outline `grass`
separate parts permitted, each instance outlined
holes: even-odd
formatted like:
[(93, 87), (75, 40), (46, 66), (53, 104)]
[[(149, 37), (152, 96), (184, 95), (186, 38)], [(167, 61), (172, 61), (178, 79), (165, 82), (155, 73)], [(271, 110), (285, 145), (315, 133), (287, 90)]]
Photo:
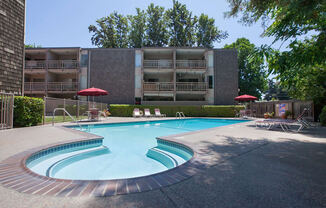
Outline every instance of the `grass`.
[[(74, 121), (68, 116), (55, 116), (54, 118), (54, 122), (56, 123), (65, 122), (69, 122)], [(53, 123), (52, 122), (52, 116), (46, 116), (45, 119), (45, 124)], [(77, 116), (73, 116), (73, 118), (77, 120), (83, 119), (87, 119), (89, 117), (85, 116), (79, 116), (78, 119), (75, 117)]]

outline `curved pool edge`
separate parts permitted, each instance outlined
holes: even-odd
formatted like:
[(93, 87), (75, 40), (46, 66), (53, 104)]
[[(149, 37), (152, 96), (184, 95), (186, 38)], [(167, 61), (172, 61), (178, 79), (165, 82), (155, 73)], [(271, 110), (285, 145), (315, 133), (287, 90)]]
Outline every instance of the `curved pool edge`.
[(65, 145), (78, 142), (85, 141), (103, 139), (102, 137), (92, 134), (64, 127), (58, 127), (84, 135), (88, 136), (82, 139), (65, 141), (51, 144), (30, 149), (12, 156), (0, 162), (0, 184), (5, 187), (24, 193), (33, 194), (52, 196), (66, 196), (70, 197), (75, 196), (111, 196), (115, 195), (142, 192), (153, 190), (166, 186), (172, 185), (182, 181), (201, 171), (203, 167), (197, 161), (197, 154), (192, 148), (187, 145), (180, 142), (171, 141), (161, 138), (156, 138), (159, 140), (164, 140), (168, 142), (172, 142), (184, 146), (193, 152), (193, 157), (182, 165), (157, 173), (145, 176), (132, 178), (108, 180), (80, 180), (58, 179), (40, 175), (30, 170), (26, 165), (26, 161), (33, 155), (37, 153), (56, 146)]

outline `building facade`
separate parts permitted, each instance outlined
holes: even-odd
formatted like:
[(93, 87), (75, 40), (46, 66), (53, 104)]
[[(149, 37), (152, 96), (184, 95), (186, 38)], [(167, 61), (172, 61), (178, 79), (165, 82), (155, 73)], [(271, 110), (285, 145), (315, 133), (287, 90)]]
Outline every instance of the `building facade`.
[(163, 48), (149, 48), (132, 49), (94, 48), (87, 49), (77, 48), (51, 48), (27, 49), (25, 67), (25, 94), (33, 96), (47, 96), (65, 98), (74, 98), (78, 90), (90, 87), (95, 87), (107, 90), (110, 95), (97, 98), (95, 100), (113, 104), (117, 104), (174, 105), (223, 105), (234, 104), (234, 99), (238, 94), (238, 67), (236, 50), (230, 49), (184, 48), (167, 47)]
[(0, 92), (13, 93), (18, 95), (22, 94), (23, 73), (24, 53), (24, 41), (25, 19), (25, 0), (1, 0), (0, 3)]

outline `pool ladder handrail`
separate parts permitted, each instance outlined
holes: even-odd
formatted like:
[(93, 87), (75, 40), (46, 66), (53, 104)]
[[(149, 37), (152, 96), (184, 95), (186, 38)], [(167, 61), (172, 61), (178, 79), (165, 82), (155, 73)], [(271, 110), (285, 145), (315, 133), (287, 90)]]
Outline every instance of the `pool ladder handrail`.
[(70, 113), (64, 108), (56, 108), (53, 110), (52, 121), (52, 126), (54, 126), (54, 121), (55, 113), (57, 110), (61, 110), (65, 112), (73, 121), (79, 125), (80, 129), (81, 130), (82, 130), (82, 126), (80, 124), (76, 119), (72, 117)]
[(186, 117), (184, 113), (182, 112), (176, 112), (176, 118), (181, 118), (179, 119), (184, 118)]

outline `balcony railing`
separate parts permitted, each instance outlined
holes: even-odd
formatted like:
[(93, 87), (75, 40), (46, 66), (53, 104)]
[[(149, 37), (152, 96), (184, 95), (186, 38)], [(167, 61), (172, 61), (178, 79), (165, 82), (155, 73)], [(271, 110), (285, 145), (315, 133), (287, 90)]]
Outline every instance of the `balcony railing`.
[(205, 69), (206, 67), (206, 61), (204, 60), (177, 60), (176, 63), (176, 68), (179, 69)]
[(79, 66), (79, 62), (75, 60), (48, 60), (48, 68), (51, 69), (77, 69)]
[(29, 92), (32, 93), (33, 91), (36, 92), (45, 92), (46, 90), (46, 83), (44, 82), (25, 82), (24, 85), (24, 90), (25, 92)]
[(146, 68), (165, 69), (173, 68), (173, 61), (171, 60), (144, 60), (143, 66), (145, 67), (143, 68)]
[(177, 82), (176, 85), (176, 91), (206, 91), (207, 89), (208, 84), (205, 82)]
[[(207, 91), (208, 87), (208, 84), (205, 82), (177, 82), (176, 85), (176, 91)], [(145, 82), (143, 85), (143, 90), (146, 91), (174, 91), (174, 83), (172, 82)]]
[(53, 92), (58, 92), (77, 91), (78, 89), (78, 82), (47, 82), (49, 83), (41, 82), (25, 82), (24, 87), (24, 91), (28, 93), (39, 92), (45, 92), (47, 88), (47, 90)]
[(46, 67), (46, 61), (25, 61), (25, 69), (45, 69)]
[(145, 91), (172, 91), (174, 90), (174, 86), (173, 82), (145, 82), (143, 85), (144, 92)]
[(42, 61), (25, 61), (25, 69), (47, 69), (45, 68), (52, 69), (75, 69), (79, 68), (79, 62), (76, 60), (47, 60)]
[(49, 82), (47, 86), (48, 86), (48, 91), (64, 92), (65, 91), (77, 91), (78, 89), (78, 83), (76, 82)]

